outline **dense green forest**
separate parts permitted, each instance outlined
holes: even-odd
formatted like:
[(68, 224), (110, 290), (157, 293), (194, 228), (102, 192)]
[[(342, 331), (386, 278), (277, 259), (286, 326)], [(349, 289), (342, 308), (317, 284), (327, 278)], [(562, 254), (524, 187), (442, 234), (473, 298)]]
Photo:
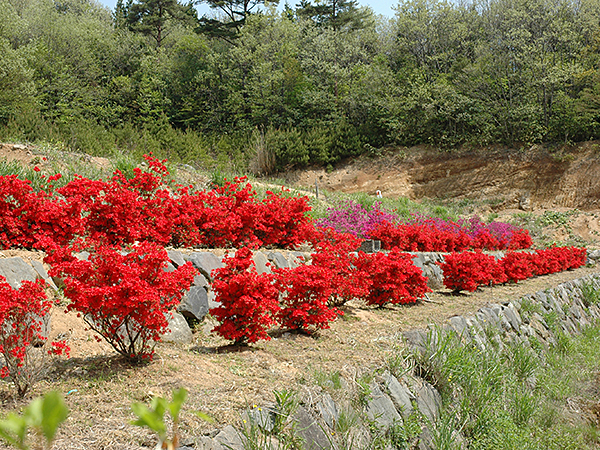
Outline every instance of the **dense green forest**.
[(93, 0), (0, 0), (0, 139), (51, 143), (98, 155), (119, 151), (138, 155), (149, 150), (173, 160), (242, 170), (249, 167), (258, 174), (308, 164), (328, 165), (352, 155), (376, 154), (387, 145), (431, 144), (448, 150), (462, 145), (520, 144), (539, 142), (565, 143), (600, 138), (600, 0), (470, 0), (455, 3), (433, 0), (401, 0), (393, 18), (378, 17), (352, 0), (304, 0), (277, 12), (275, 4), (258, 0), (205, 0), (215, 9), (211, 17), (199, 17), (192, 6), (172, 0), (128, 0), (110, 11)]

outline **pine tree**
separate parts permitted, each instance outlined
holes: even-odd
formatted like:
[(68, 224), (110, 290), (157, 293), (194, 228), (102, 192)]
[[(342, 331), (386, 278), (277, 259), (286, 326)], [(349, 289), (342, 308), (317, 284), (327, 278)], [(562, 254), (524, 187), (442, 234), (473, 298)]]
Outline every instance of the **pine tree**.
[(296, 7), (296, 12), (299, 17), (310, 19), (320, 26), (332, 28), (337, 31), (344, 28), (359, 29), (364, 28), (364, 21), (368, 14), (367, 12), (359, 8), (357, 0), (316, 0), (313, 4), (312, 0), (302, 0)]
[[(185, 5), (180, 4), (177, 0), (136, 0), (127, 5), (126, 10), (126, 21), (130, 30), (150, 36), (156, 41), (156, 46), (161, 47), (164, 39), (169, 35), (169, 22), (175, 21), (192, 24), (196, 22), (196, 14), (192, 3)], [(121, 1), (118, 6), (120, 13), (123, 14), (124, 7)]]
[(215, 19), (204, 16), (199, 20), (199, 26), (197, 30), (200, 33), (206, 34), (210, 36), (222, 38), (230, 42), (237, 37), (247, 18), (252, 13), (257, 11), (260, 5), (270, 4), (277, 5), (280, 0), (199, 0), (209, 5), (210, 8), (219, 12), (224, 16), (224, 20)]

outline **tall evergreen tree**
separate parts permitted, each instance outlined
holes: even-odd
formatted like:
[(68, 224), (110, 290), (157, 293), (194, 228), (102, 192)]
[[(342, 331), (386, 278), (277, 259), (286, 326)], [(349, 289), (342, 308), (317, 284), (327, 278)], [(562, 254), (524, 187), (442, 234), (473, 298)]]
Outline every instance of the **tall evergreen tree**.
[[(169, 22), (174, 21), (191, 24), (195, 22), (196, 16), (195, 10), (192, 3), (185, 5), (180, 4), (177, 0), (136, 0), (127, 5), (126, 19), (129, 27), (132, 31), (141, 33), (152, 37), (156, 42), (156, 47), (161, 47), (164, 39), (169, 35)], [(121, 14), (123, 14), (124, 5), (120, 2), (117, 6)]]
[(359, 8), (357, 0), (314, 0), (302, 0), (296, 7), (296, 12), (299, 17), (306, 18), (314, 21), (317, 25), (331, 28), (337, 31), (347, 27), (353, 29), (359, 29), (364, 28), (364, 20), (368, 17), (369, 13), (363, 9)]
[(259, 9), (260, 5), (278, 5), (279, 0), (200, 0), (200, 2), (206, 3), (212, 9), (221, 14), (224, 18), (215, 19), (204, 16), (199, 20), (198, 32), (214, 37), (218, 37), (230, 41), (238, 36), (248, 16)]

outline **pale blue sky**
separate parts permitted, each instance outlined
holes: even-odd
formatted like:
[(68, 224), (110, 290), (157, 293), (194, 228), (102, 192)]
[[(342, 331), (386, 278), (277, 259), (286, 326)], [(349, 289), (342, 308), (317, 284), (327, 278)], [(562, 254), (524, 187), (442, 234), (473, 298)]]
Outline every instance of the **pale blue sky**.
[[(384, 0), (359, 0), (359, 4), (369, 6), (373, 9), (375, 13), (390, 17), (394, 15), (393, 7), (397, 5), (399, 1), (392, 2)], [(114, 9), (117, 0), (97, 0), (102, 4), (108, 7), (112, 10)], [(201, 4), (197, 7), (200, 16), (201, 16), (210, 10), (205, 4)], [(300, 2), (299, 0), (287, 0), (291, 7)], [(281, 0), (280, 7), (285, 4), (285, 0)]]

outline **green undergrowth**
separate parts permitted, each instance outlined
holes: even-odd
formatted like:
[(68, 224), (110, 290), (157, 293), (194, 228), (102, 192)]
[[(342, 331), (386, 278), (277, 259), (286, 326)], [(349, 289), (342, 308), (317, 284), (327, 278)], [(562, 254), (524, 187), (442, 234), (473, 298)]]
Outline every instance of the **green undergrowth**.
[(580, 336), (558, 335), (556, 344), (544, 353), (538, 341), (526, 345), (514, 343), (503, 347), (482, 349), (470, 344), (461, 343), (457, 335), (449, 334), (430, 342), (435, 342), (430, 351), (413, 357), (418, 373), (434, 385), (442, 395), (444, 404), (440, 420), (432, 428), (437, 449), (461, 449), (456, 430), (460, 430), (470, 449), (484, 450), (531, 449), (596, 449), (600, 443), (600, 431), (595, 413), (600, 405), (600, 391), (597, 384), (600, 365), (597, 356), (600, 351), (600, 325), (586, 329)]
[(522, 212), (514, 214), (511, 222), (515, 225), (528, 229), (536, 242), (539, 242), (542, 247), (552, 246), (557, 244), (554, 236), (554, 232), (559, 232), (567, 236), (560, 245), (569, 245), (578, 246), (585, 245), (585, 241), (575, 233), (570, 223), (582, 213), (577, 208), (563, 212), (550, 210), (544, 211), (542, 215), (537, 215), (531, 212)]
[[(377, 371), (365, 373), (350, 380), (341, 377), (339, 372), (314, 372), (312, 381), (320, 391), (334, 397), (340, 415), (332, 430), (323, 425), (323, 430), (339, 449), (417, 449), (422, 431), (427, 427), (435, 450), (456, 450), (466, 448), (480, 450), (582, 450), (598, 448), (600, 441), (597, 412), (600, 407), (600, 390), (598, 384), (600, 365), (597, 356), (600, 352), (600, 326), (586, 328), (578, 337), (556, 333), (556, 344), (547, 348), (534, 337), (529, 344), (508, 343), (492, 345), (485, 349), (465, 343), (454, 333), (446, 333), (441, 338), (438, 330), (430, 336), (430, 350), (423, 354), (397, 349)], [(373, 395), (372, 386), (379, 381), (384, 371), (388, 371), (400, 378), (410, 372), (427, 380), (442, 394), (443, 404), (440, 417), (433, 423), (417, 410), (400, 424), (383, 429), (367, 417), (364, 409)], [(267, 433), (256, 423), (246, 423), (244, 435), (248, 441), (246, 448), (279, 448), (304, 449), (291, 420), (281, 420), (277, 433)], [(286, 413), (291, 415), (298, 405), (297, 401)]]

